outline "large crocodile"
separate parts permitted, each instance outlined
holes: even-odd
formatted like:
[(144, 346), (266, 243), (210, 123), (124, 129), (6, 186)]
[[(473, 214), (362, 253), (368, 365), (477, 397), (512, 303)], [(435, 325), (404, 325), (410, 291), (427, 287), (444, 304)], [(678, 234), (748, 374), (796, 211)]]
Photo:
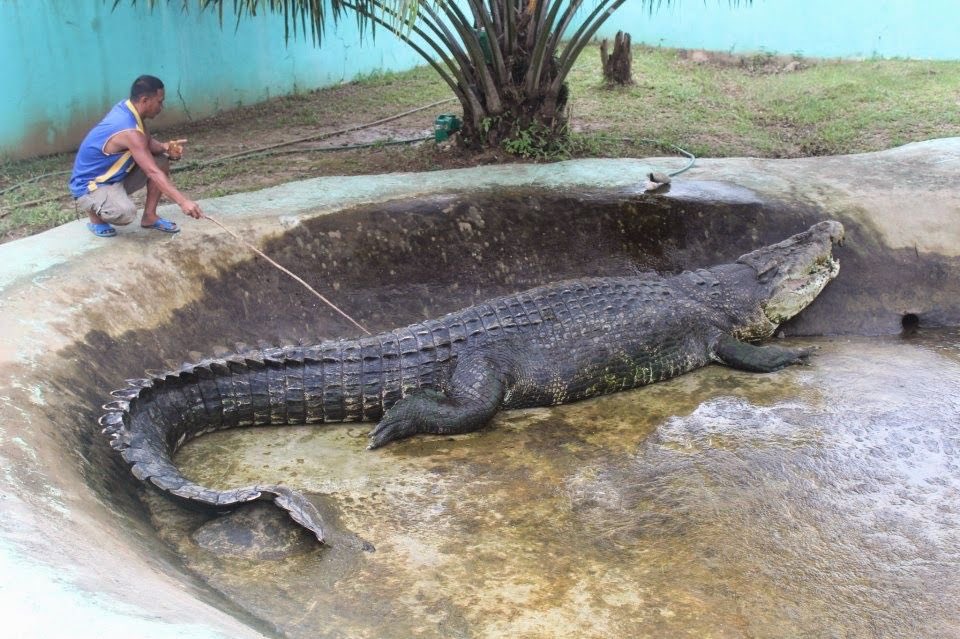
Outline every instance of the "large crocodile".
[(494, 299), (445, 316), (369, 337), (323, 341), (317, 345), (268, 348), (204, 360), (149, 379), (128, 380), (128, 387), (111, 393), (118, 399), (105, 405), (99, 422), (136, 477), (178, 497), (220, 508), (258, 499), (271, 499), (323, 542), (323, 525), (318, 511), (303, 495), (284, 486), (259, 485), (220, 491), (197, 485), (182, 475), (171, 459), (183, 442), (206, 432), (239, 426), (356, 421), (379, 421), (371, 433), (370, 449), (416, 433), (452, 434), (469, 432), (484, 426), (498, 410), (561, 404), (664, 380), (714, 362), (749, 371), (769, 372), (806, 359), (807, 350), (750, 344), (773, 335), (778, 325), (807, 306), (839, 271), (831, 246), (843, 238), (843, 226), (826, 220), (786, 240), (741, 256), (736, 262), (672, 276), (603, 277), (566, 280)]

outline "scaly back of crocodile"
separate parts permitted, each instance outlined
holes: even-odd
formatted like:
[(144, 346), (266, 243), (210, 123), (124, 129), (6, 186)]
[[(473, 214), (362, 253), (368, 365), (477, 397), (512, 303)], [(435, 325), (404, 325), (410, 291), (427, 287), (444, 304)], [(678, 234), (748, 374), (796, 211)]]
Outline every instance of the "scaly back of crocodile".
[(449, 367), (464, 350), (479, 343), (582, 324), (601, 309), (639, 299), (655, 300), (662, 285), (658, 279), (643, 281), (636, 278), (599, 278), (560, 282), (492, 300), (442, 317), (369, 337), (323, 341), (319, 344), (241, 350), (227, 357), (206, 359), (150, 378), (128, 380), (128, 387), (110, 393), (118, 399), (105, 405), (100, 422), (113, 447), (132, 465), (132, 474), (178, 497), (220, 507), (270, 497), (322, 540), (319, 515), (302, 495), (280, 486), (259, 485), (222, 491), (199, 486), (183, 476), (171, 459), (182, 443), (207, 432), (243, 426), (378, 420), (388, 408), (415, 389), (440, 387)]

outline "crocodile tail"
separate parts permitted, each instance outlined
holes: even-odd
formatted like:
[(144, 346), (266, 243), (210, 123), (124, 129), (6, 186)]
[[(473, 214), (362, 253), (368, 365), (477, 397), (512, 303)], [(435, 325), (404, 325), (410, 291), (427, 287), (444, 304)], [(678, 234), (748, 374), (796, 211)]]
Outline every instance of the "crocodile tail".
[[(193, 365), (184, 365), (179, 371), (153, 374), (151, 378), (127, 380), (127, 387), (110, 392), (115, 399), (102, 407), (106, 411), (98, 420), (104, 434), (110, 438), (110, 444), (131, 466), (132, 474), (173, 496), (215, 508), (226, 508), (257, 500), (271, 500), (295, 521), (312, 532), (320, 542), (324, 542), (324, 528), (321, 514), (303, 494), (283, 486), (261, 484), (225, 490), (212, 489), (192, 482), (184, 476), (173, 462), (172, 456), (182, 443), (205, 432), (254, 422), (253, 417), (270, 408), (259, 405), (255, 396), (251, 403), (249, 388), (261, 385), (258, 379), (265, 378), (269, 362), (260, 357), (235, 356), (229, 360), (206, 361)], [(219, 393), (228, 386), (245, 392)]]

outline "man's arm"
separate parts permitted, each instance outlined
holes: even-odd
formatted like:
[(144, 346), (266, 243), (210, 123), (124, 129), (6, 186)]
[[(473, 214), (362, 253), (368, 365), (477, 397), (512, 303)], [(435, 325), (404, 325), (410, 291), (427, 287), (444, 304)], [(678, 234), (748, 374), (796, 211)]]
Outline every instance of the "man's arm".
[(154, 182), (163, 194), (177, 204), (186, 215), (199, 219), (203, 215), (199, 205), (182, 194), (157, 164), (153, 156), (153, 149), (157, 148), (159, 153), (163, 152), (163, 144), (147, 137), (144, 133), (134, 130), (119, 132), (114, 138), (118, 143), (126, 147), (131, 153), (135, 162), (146, 175), (148, 179)]
[(152, 137), (147, 134), (148, 140), (148, 147), (152, 155), (156, 155), (167, 152), (168, 148), (166, 144), (159, 141)]

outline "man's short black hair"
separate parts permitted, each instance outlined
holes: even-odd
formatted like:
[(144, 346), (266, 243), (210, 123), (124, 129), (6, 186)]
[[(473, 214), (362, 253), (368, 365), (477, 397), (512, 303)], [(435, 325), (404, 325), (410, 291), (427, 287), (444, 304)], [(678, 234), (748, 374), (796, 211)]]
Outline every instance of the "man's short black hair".
[(130, 97), (131, 101), (135, 101), (142, 96), (155, 94), (159, 90), (164, 88), (163, 82), (157, 77), (149, 75), (140, 75), (132, 84), (130, 92)]

